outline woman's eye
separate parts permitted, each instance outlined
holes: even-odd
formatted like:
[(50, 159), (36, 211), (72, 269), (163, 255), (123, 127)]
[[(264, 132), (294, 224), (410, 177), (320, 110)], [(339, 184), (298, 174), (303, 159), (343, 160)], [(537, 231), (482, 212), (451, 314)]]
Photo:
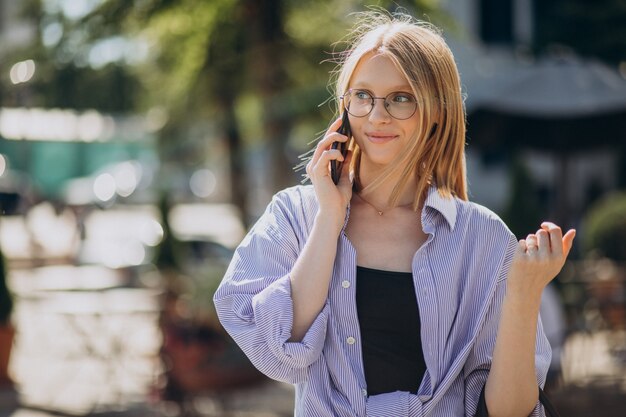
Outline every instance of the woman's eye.
[(370, 99), (370, 95), (367, 92), (363, 91), (356, 91), (354, 94), (356, 99), (362, 100), (366, 100)]
[(399, 93), (392, 96), (392, 102), (399, 103), (411, 103), (415, 101), (414, 97), (412, 95), (404, 93)]

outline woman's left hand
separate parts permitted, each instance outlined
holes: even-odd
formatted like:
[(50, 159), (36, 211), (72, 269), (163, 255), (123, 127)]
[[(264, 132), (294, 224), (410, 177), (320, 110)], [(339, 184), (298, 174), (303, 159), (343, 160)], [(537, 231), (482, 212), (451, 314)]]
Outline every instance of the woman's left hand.
[(572, 228), (563, 236), (560, 227), (550, 222), (543, 222), (540, 229), (534, 234), (529, 234), (526, 239), (520, 240), (517, 249), (509, 274), (507, 286), (507, 293), (511, 291), (519, 295), (536, 295), (540, 296), (545, 286), (560, 272), (571, 249), (576, 231)]

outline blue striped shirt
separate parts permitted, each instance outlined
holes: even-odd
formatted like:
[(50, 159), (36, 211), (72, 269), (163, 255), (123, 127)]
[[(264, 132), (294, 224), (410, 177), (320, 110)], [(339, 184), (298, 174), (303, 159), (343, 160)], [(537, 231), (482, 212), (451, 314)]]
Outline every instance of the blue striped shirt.
[[(421, 215), (422, 224), (427, 240), (413, 257), (412, 270), (421, 323), (421, 338), (427, 370), (417, 392), (395, 392), (367, 396), (360, 344), (360, 337), (355, 298), (356, 274), (356, 252), (342, 229), (340, 234), (333, 272), (326, 303), (301, 342), (289, 342), (293, 318), (293, 308), (289, 275), (310, 234), (318, 208), (313, 186), (291, 187), (276, 194), (262, 216), (252, 228), (237, 249), (222, 282), (213, 298), (221, 323), (257, 368), (271, 378), (296, 385), (295, 415), (299, 417), (354, 417), (473, 416), (489, 372), (506, 285), (506, 279), (517, 244), (516, 238), (496, 215), (482, 206), (454, 198), (443, 198), (434, 187), (430, 188)], [(552, 353), (539, 320), (536, 342), (536, 370), (538, 385), (543, 386)], [(543, 409), (538, 403), (531, 416), (543, 416)], [(348, 206), (344, 229), (350, 214)]]

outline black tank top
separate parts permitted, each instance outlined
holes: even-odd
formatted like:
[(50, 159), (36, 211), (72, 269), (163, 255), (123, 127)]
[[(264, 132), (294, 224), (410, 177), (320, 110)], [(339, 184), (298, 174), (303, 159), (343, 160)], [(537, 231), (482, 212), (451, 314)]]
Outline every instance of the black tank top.
[(357, 266), (356, 303), (361, 335), (363, 362), (368, 395), (399, 391), (416, 393), (426, 370), (420, 335), (420, 320), (412, 274), (410, 273), (386, 271)]

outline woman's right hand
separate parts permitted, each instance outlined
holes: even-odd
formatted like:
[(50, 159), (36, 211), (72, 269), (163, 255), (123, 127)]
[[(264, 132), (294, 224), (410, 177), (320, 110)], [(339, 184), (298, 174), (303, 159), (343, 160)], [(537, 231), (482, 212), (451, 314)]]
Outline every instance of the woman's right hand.
[[(323, 213), (324, 216), (331, 216), (341, 225), (343, 225), (348, 204), (352, 196), (352, 182), (349, 170), (352, 152), (348, 150), (345, 161), (339, 150), (330, 148), (334, 141), (347, 142), (349, 137), (336, 133), (341, 124), (341, 119), (339, 118), (330, 126), (322, 140), (320, 140), (311, 159), (306, 167), (306, 171), (314, 187), (319, 204), (319, 213)], [(330, 163), (331, 160), (343, 161), (343, 166), (339, 182), (336, 186), (331, 178)]]

